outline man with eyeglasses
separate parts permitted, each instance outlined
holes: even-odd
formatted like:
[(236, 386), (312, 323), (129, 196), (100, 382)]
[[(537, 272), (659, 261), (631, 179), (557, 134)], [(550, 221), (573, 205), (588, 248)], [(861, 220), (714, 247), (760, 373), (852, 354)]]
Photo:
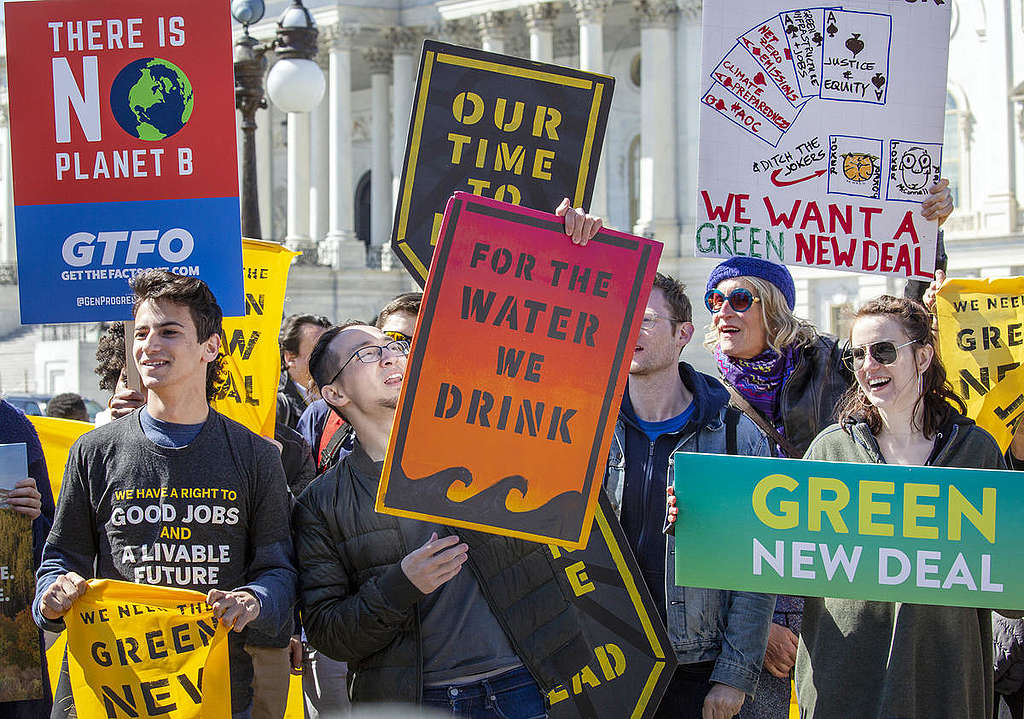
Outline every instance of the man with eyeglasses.
[(729, 719), (739, 713), (747, 696), (752, 697), (760, 674), (775, 599), (774, 595), (675, 586), (674, 542), (663, 534), (666, 489), (674, 482), (670, 458), (677, 451), (767, 456), (768, 441), (751, 421), (729, 405), (729, 394), (718, 380), (695, 370), (679, 356), (693, 336), (692, 309), (683, 284), (658, 272), (651, 291), (629, 369), (629, 376), (616, 426), (605, 483), (630, 544), (669, 632), (679, 664), (656, 716), (668, 718)]
[[(345, 424), (338, 414), (332, 411), (323, 399), (316, 399), (299, 418), (298, 430), (312, 448), (318, 473), (323, 473), (351, 451), (352, 442), (351, 427)], [(422, 298), (422, 292), (407, 292), (397, 296), (381, 309), (373, 324), (391, 338), (405, 340), (411, 342)]]
[(352, 425), (356, 439), (352, 454), (315, 481), (298, 499), (294, 515), (304, 623), (310, 644), (333, 659), (349, 663), (352, 702), (397, 701), (435, 706), (463, 716), (523, 719), (546, 716), (545, 694), (579, 669), (580, 658), (588, 655), (577, 609), (566, 599), (544, 545), (464, 530), (457, 535), (444, 526), (375, 513), (374, 500), (404, 378), (409, 342), (393, 339), (373, 326), (349, 324), (327, 330), (313, 350), (309, 367), (325, 401)]

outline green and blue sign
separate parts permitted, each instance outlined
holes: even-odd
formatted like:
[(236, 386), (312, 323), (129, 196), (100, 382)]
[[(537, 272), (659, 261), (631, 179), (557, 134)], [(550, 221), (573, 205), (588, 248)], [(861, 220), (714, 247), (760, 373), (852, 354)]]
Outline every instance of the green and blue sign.
[(675, 483), (679, 513), (676, 529), (676, 580), (678, 585), (784, 594), (1001, 609), (1024, 609), (1024, 566), (1019, 557), (1024, 541), (1024, 484), (1020, 474), (1010, 471), (901, 466), (679, 453), (674, 455)]

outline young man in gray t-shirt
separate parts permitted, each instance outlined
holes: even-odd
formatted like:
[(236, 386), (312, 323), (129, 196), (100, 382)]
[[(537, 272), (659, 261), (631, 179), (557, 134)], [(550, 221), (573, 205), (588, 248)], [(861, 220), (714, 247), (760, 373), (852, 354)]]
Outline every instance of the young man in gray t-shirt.
[[(203, 281), (152, 270), (135, 278), (134, 335), (129, 339), (148, 403), (127, 416), (84, 435), (71, 449), (53, 527), (44, 549), (32, 612), (39, 627), (59, 632), (75, 600), (87, 591), (87, 578), (95, 577), (203, 591), (216, 617), (229, 628), (232, 712), (237, 719), (250, 714), (252, 663), (243, 648), (247, 626), (273, 636), (290, 617), (295, 591), (287, 486), (276, 447), (208, 406), (218, 369), (222, 316), (215, 299)], [(55, 706), (72, 706), (65, 680), (58, 684)]]

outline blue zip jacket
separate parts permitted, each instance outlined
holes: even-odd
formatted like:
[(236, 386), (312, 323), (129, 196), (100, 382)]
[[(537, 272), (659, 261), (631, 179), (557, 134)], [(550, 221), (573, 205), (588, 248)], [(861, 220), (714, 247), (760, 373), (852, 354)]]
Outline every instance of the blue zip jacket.
[[(776, 595), (675, 586), (675, 541), (663, 534), (671, 455), (678, 451), (726, 454), (725, 414), (730, 395), (717, 379), (694, 370), (688, 363), (679, 362), (680, 379), (693, 395), (693, 415), (679, 433), (661, 435), (655, 443), (639, 428), (627, 388), (616, 425), (604, 484), (651, 593), (658, 604), (680, 664), (715, 661), (711, 681), (731, 686), (753, 696), (759, 678)], [(737, 427), (737, 454), (749, 456), (770, 456), (768, 440), (752, 421), (741, 415)]]

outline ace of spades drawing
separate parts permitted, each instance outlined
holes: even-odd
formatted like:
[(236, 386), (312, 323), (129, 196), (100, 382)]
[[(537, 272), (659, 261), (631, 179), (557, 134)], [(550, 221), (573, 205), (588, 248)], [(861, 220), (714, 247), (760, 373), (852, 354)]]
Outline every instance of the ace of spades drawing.
[(822, 61), (821, 99), (872, 103), (885, 105), (889, 82), (889, 63), (892, 21), (890, 16), (876, 13), (835, 10), (828, 10), (825, 14), (825, 34)]

